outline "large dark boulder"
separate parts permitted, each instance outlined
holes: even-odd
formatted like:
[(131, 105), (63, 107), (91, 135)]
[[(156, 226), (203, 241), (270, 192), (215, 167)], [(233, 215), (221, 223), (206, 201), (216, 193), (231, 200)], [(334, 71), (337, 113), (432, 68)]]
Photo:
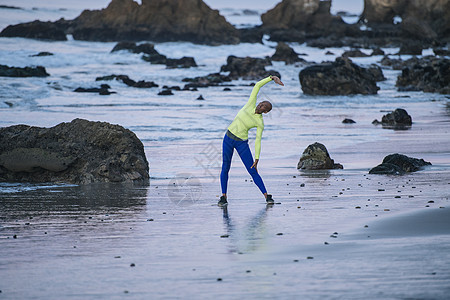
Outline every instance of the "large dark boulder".
[(9, 25), (0, 33), (0, 37), (18, 37), (38, 39), (63, 41), (67, 40), (66, 35), (63, 28), (56, 23), (50, 22), (43, 22), (36, 20), (36, 21), (14, 25)]
[(397, 79), (396, 85), (400, 91), (417, 91), (432, 92), (444, 94), (450, 94), (450, 60), (445, 58), (438, 58), (429, 56), (421, 59), (416, 59), (411, 63), (407, 63), (405, 64), (401, 74)]
[(334, 161), (330, 156), (326, 148), (323, 144), (317, 142), (310, 145), (306, 148), (302, 154), (297, 166), (297, 169), (315, 170), (322, 169), (343, 169), (343, 166), (340, 164), (334, 163)]
[(213, 44), (234, 44), (239, 42), (239, 33), (217, 10), (213, 10), (201, 0), (185, 0), (181, 1), (165, 0), (142, 0), (142, 4), (129, 0), (112, 0), (106, 9), (92, 11), (86, 10), (74, 20), (71, 29), (74, 39), (94, 41), (131, 41), (150, 40), (158, 42), (177, 41), (188, 41), (196, 43)]
[(25, 68), (17, 67), (11, 67), (4, 65), (0, 65), (0, 76), (3, 77), (44, 77), (51, 76), (47, 73), (45, 68), (41, 66), (33, 67), (23, 67)]
[(414, 172), (419, 170), (423, 168), (424, 166), (431, 165), (431, 163), (423, 160), (423, 159), (412, 158), (405, 155), (399, 154), (397, 153), (386, 156), (383, 160), (381, 164), (373, 168), (369, 172), (369, 174), (376, 174), (397, 175), (401, 175), (410, 172)]
[(376, 94), (379, 89), (375, 83), (380, 80), (380, 75), (381, 69), (375, 71), (370, 69), (361, 67), (353, 63), (350, 59), (337, 57), (335, 62), (318, 64), (307, 67), (299, 73), (299, 78), (303, 92), (310, 95), (333, 95), (370, 94)]
[(63, 182), (77, 184), (85, 184), (99, 182), (147, 182), (149, 178), (149, 169), (142, 142), (136, 136), (133, 132), (120, 126), (102, 122), (93, 122), (80, 119), (76, 119), (69, 123), (63, 123), (50, 128), (33, 127), (25, 125), (17, 125), (4, 128), (0, 128), (0, 182)]
[(243, 57), (229, 56), (227, 59), (227, 64), (221, 67), (221, 72), (230, 72), (229, 76), (232, 80), (241, 78), (245, 80), (256, 80), (261, 79), (270, 75), (275, 75), (280, 77), (280, 74), (276, 71), (272, 70), (268, 71), (264, 68), (267, 66), (272, 65), (270, 58), (261, 58)]
[(397, 109), (383, 116), (381, 122), (375, 119), (372, 123), (375, 125), (381, 124), (384, 128), (399, 129), (407, 129), (411, 127), (412, 123), (412, 119), (410, 115), (408, 114), (406, 110), (399, 108), (397, 108)]

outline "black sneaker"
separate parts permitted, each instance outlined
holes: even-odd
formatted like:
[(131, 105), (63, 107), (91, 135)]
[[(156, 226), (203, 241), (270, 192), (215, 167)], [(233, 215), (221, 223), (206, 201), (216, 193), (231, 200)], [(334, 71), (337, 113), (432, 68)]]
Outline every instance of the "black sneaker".
[(275, 203), (272, 197), (272, 195), (268, 194), (266, 198), (266, 203), (269, 204), (273, 204)]
[(228, 204), (225, 196), (221, 196), (219, 201), (217, 205), (222, 207), (227, 205)]

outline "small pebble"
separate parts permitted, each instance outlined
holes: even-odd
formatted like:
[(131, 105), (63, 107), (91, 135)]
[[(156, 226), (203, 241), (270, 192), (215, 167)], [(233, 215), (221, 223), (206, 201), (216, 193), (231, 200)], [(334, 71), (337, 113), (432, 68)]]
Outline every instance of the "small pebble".
[(366, 225), (365, 224), (364, 228), (368, 228), (370, 226)]
[(390, 211), (390, 209), (384, 209), (384, 211)]
[(230, 236), (228, 234), (224, 234), (224, 235), (219, 236), (222, 238), (227, 238)]
[(152, 217), (151, 219), (147, 219), (147, 221), (154, 221), (154, 219)]
[(222, 278), (217, 278), (217, 281), (222, 281)]
[(300, 187), (305, 187), (305, 185), (306, 184), (302, 183), (301, 182)]
[(401, 198), (401, 196), (396, 196), (393, 198)]
[(314, 257), (310, 256), (308, 256), (307, 259), (314, 259)]
[(428, 203), (435, 203), (433, 202), (435, 201), (432, 200), (428, 201)]
[(328, 242), (324, 242), (325, 246), (326, 245), (330, 244)]
[(284, 234), (282, 233), (278, 233), (275, 235), (279, 235), (280, 236)]
[(135, 267), (135, 263), (131, 263), (130, 266), (131, 267)]
[(298, 259), (294, 259), (293, 262), (299, 262), (299, 260)]
[(378, 191), (385, 191), (385, 189), (378, 189)]
[(355, 209), (361, 209), (361, 207), (360, 206), (356, 206)]
[(246, 270), (246, 273), (250, 273), (252, 271), (250, 270)]

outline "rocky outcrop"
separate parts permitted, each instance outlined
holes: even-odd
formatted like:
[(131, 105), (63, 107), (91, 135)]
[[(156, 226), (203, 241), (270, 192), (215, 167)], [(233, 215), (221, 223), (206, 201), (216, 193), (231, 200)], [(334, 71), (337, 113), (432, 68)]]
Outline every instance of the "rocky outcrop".
[(297, 165), (297, 169), (309, 170), (328, 169), (343, 169), (343, 166), (340, 164), (334, 163), (334, 161), (330, 156), (326, 148), (323, 144), (316, 142), (316, 143), (309, 145), (304, 151)]
[(149, 169), (143, 146), (141, 142), (134, 133), (120, 126), (102, 122), (93, 122), (80, 119), (76, 119), (69, 123), (62, 123), (54, 127), (48, 128), (33, 127), (25, 125), (17, 125), (4, 128), (0, 128), (0, 181), (6, 182), (63, 182), (77, 184), (85, 184), (99, 182), (147, 182), (149, 178)]
[(281, 78), (281, 76), (278, 71), (269, 70), (269, 71), (264, 68), (267, 66), (272, 65), (270, 58), (261, 59), (263, 58), (242, 57), (230, 56), (227, 59), (227, 64), (221, 67), (221, 72), (229, 72), (229, 77), (234, 80), (241, 78), (245, 80), (257, 80), (261, 79), (270, 75), (275, 75)]
[(333, 95), (370, 94), (376, 94), (379, 88), (377, 87), (376, 82), (381, 80), (382, 72), (379, 67), (369, 68), (363, 68), (353, 63), (349, 58), (338, 58), (332, 63), (323, 63), (307, 67), (299, 73), (299, 78), (303, 92), (310, 95)]
[(421, 59), (416, 59), (410, 62), (405, 62), (401, 75), (398, 76), (396, 85), (400, 91), (418, 91), (431, 92), (445, 94), (450, 94), (450, 60), (445, 58), (438, 58), (429, 56)]
[(303, 38), (325, 36), (332, 34), (337, 34), (345, 32), (349, 26), (342, 21), (341, 17), (337, 16), (333, 16), (330, 12), (331, 5), (331, 1), (309, 0), (284, 0), (268, 11), (261, 16), (263, 29), (271, 33), (271, 39), (282, 41), (299, 41)]
[(115, 45), (111, 51), (111, 53), (125, 50), (137, 54), (142, 53), (150, 55), (159, 55), (158, 51), (154, 48), (154, 44), (148, 43), (137, 44), (133, 42), (120, 42)]
[(306, 61), (298, 56), (299, 54), (294, 51), (291, 47), (283, 42), (279, 42), (276, 48), (276, 50), (274, 54), (271, 58), (272, 61), (283, 61), (287, 64), (293, 64), (297, 62), (306, 62)]
[(109, 85), (105, 84), (100, 84), (102, 85), (98, 88), (87, 88), (79, 87), (74, 90), (74, 92), (81, 93), (97, 93), (100, 95), (109, 95), (114, 93), (116, 93), (108, 90), (111, 88)]
[(213, 10), (201, 0), (185, 0), (181, 1), (165, 0), (142, 0), (142, 4), (129, 0), (112, 0), (106, 9), (92, 11), (86, 10), (73, 21), (70, 31), (73, 35), (74, 39), (94, 41), (131, 41), (150, 40), (158, 42), (177, 41), (188, 41), (196, 43), (213, 44), (233, 44), (239, 42), (239, 32), (219, 14), (218, 10)]
[(405, 129), (409, 128), (412, 124), (412, 119), (410, 115), (408, 114), (406, 110), (399, 108), (397, 108), (397, 109), (383, 116), (381, 122), (375, 119), (372, 123), (375, 125), (381, 124), (384, 128), (401, 129)]
[(431, 163), (423, 160), (423, 159), (412, 158), (405, 155), (399, 154), (397, 153), (386, 156), (383, 160), (381, 164), (373, 168), (369, 172), (369, 174), (374, 174), (397, 175), (402, 175), (409, 172), (414, 172), (419, 170), (423, 168), (424, 166), (431, 165)]
[(401, 22), (399, 26), (404, 36), (412, 38), (417, 38), (427, 40), (432, 40), (444, 37), (448, 38), (450, 34), (450, 1), (446, 0), (397, 0), (393, 1), (379, 0), (364, 0), (364, 10), (361, 18), (371, 26), (376, 26), (380, 24), (393, 24), (395, 16), (401, 18)]
[(232, 80), (229, 76), (220, 74), (221, 73), (212, 73), (205, 76), (201, 76), (192, 78), (185, 78), (181, 81), (185, 82), (189, 82), (185, 85), (184, 90), (187, 90), (212, 86), (217, 86), (225, 82), (231, 82)]
[(177, 59), (168, 58), (164, 55), (160, 54), (155, 48), (154, 50), (154, 45), (150, 43), (137, 44), (133, 42), (119, 42), (112, 50), (111, 52), (115, 52), (125, 50), (134, 53), (143, 53), (142, 59), (149, 62), (153, 64), (165, 64), (169, 68), (183, 68), (198, 67), (193, 57), (184, 57)]
[(51, 76), (47, 73), (45, 68), (41, 66), (33, 67), (23, 67), (25, 68), (17, 67), (11, 67), (4, 65), (0, 65), (0, 76), (3, 77), (44, 77)]
[(0, 33), (0, 37), (18, 37), (38, 39), (51, 40), (63, 41), (67, 40), (66, 35), (64, 31), (64, 27), (60, 26), (57, 22), (50, 22), (32, 21), (34, 22), (25, 23), (14, 25), (9, 25)]
[(117, 75), (113, 74), (111, 75), (99, 77), (96, 78), (96, 81), (107, 81), (114, 80), (121, 81), (125, 84), (132, 87), (141, 88), (149, 88), (158, 87), (158, 85), (152, 81), (146, 81), (142, 80), (137, 82), (136, 81), (129, 78), (129, 76), (125, 75)]

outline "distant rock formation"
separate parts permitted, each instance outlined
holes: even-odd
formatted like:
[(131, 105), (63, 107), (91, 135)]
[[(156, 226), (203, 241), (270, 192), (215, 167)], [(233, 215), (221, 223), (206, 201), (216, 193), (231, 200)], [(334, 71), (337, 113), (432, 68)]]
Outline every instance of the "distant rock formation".
[(76, 119), (69, 123), (63, 123), (50, 128), (33, 127), (25, 125), (18, 125), (0, 128), (0, 182), (63, 182), (77, 184), (86, 184), (98, 182), (147, 182), (149, 178), (149, 168), (142, 143), (133, 132), (118, 125), (114, 125), (104, 122), (93, 122), (80, 119)]
[(213, 44), (234, 44), (239, 42), (239, 32), (219, 14), (218, 10), (213, 10), (201, 0), (143, 0), (141, 5), (131, 0), (112, 0), (106, 9), (92, 11), (86, 10), (72, 22), (71, 30), (74, 39), (94, 41), (131, 41), (150, 40), (158, 42), (177, 41), (188, 41), (196, 43)]
[(380, 67), (364, 68), (353, 63), (350, 59), (337, 57), (334, 63), (323, 63), (310, 66), (303, 69), (299, 74), (299, 78), (303, 92), (310, 95), (333, 95), (370, 94), (376, 94), (379, 88), (377, 87), (376, 82), (382, 80), (383, 76)]
[(377, 120), (373, 120), (372, 124), (376, 125), (380, 124), (384, 127), (382, 128), (399, 129), (405, 129), (409, 128), (412, 124), (412, 117), (408, 114), (406, 110), (399, 108), (398, 108), (393, 111), (383, 116), (381, 122)]
[(11, 67), (4, 65), (0, 65), (0, 77), (44, 77), (51, 76), (47, 73), (45, 68), (41, 66), (33, 67), (23, 67), (25, 68), (17, 67)]
[(323, 144), (317, 142), (310, 145), (306, 148), (302, 154), (297, 166), (297, 169), (317, 170), (320, 169), (343, 169), (343, 166), (340, 164), (334, 163), (334, 161), (330, 156), (326, 148)]
[(428, 40), (432, 40), (445, 37), (448, 39), (450, 35), (450, 1), (446, 0), (397, 0), (393, 1), (379, 0), (364, 0), (364, 10), (360, 18), (366, 22), (371, 26), (376, 26), (382, 24), (394, 24), (394, 18), (400, 18), (401, 22), (399, 25), (404, 36)]
[(334, 16), (330, 13), (331, 1), (311, 0), (283, 0), (272, 9), (263, 14), (261, 17), (263, 23), (262, 28), (271, 34), (271, 39), (279, 41), (294, 41), (301, 42), (301, 39), (325, 36), (332, 34), (341, 34), (353, 27), (342, 22), (341, 16)]
[(423, 159), (412, 158), (401, 154), (396, 153), (386, 156), (383, 160), (381, 164), (373, 168), (369, 171), (369, 174), (374, 174), (397, 175), (402, 175), (409, 172), (414, 172), (419, 170), (423, 168), (424, 166), (431, 165), (431, 163), (423, 160)]
[(43, 22), (36, 20), (36, 21), (14, 25), (10, 25), (1, 31), (0, 37), (18, 37), (49, 40), (63, 41), (67, 40), (66, 35), (64, 31), (64, 26), (60, 26), (61, 24), (57, 22)]

